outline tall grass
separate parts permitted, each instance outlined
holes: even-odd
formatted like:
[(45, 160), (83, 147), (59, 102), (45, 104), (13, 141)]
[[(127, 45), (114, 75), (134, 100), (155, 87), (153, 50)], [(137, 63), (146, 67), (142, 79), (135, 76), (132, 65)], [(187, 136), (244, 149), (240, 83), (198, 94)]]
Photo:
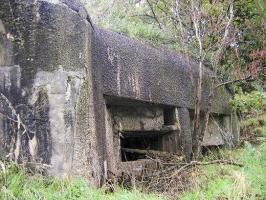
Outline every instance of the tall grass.
[(117, 189), (115, 193), (111, 193), (107, 194), (104, 188), (100, 189), (96, 189), (89, 187), (85, 181), (80, 179), (67, 179), (47, 177), (40, 175), (31, 175), (24, 170), (19, 168), (14, 165), (10, 165), (5, 169), (3, 169), (3, 165), (0, 175), (0, 189), (1, 187), (0, 198), (2, 200), (67, 200), (132, 200), (151, 200), (164, 199), (163, 197), (158, 195), (152, 194), (146, 194), (142, 193), (135, 189), (130, 191), (121, 188)]
[[(204, 161), (216, 159), (230, 159), (245, 165), (241, 167), (230, 165), (225, 165), (219, 164), (195, 167), (192, 171), (191, 178), (194, 183), (194, 187), (190, 190), (182, 193), (179, 199), (186, 200), (220, 200), (222, 199), (237, 200), (243, 199), (266, 200), (266, 141), (258, 146), (252, 146), (250, 143), (246, 142), (243, 148), (232, 150), (222, 149), (215, 153), (211, 153), (207, 156), (203, 157)], [(105, 188), (99, 189), (90, 188), (85, 181), (81, 179), (70, 179), (54, 178), (26, 172), (26, 170), (15, 165), (10, 164), (7, 166), (0, 162), (0, 200), (89, 200), (155, 200), (172, 199), (163, 195), (149, 194), (143, 193), (136, 189), (130, 190), (126, 190), (118, 187), (114, 193), (106, 193)]]
[(253, 147), (251, 144), (246, 142), (244, 148), (238, 149), (234, 151), (224, 150), (220, 150), (218, 154), (213, 154), (205, 158), (206, 160), (215, 158), (215, 157), (227, 159), (231, 159), (235, 160), (244, 164), (244, 167), (241, 168), (236, 166), (224, 165), (215, 165), (203, 166), (199, 167), (197, 172), (199, 175), (195, 182), (195, 188), (182, 194), (181, 199), (185, 200), (204, 199), (204, 200), (223, 199), (237, 200), (243, 199), (266, 200), (266, 142), (257, 147)]

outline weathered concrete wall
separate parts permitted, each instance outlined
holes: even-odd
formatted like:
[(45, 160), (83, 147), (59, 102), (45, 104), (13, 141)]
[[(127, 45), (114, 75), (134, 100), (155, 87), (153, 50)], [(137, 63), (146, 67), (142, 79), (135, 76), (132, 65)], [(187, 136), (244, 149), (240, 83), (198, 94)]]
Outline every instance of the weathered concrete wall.
[[(196, 63), (188, 61), (181, 56), (169, 50), (161, 48), (155, 48), (146, 43), (140, 42), (122, 35), (97, 28), (94, 39), (97, 40), (96, 45), (92, 48), (96, 51), (95, 55), (98, 60), (97, 66), (102, 69), (104, 95), (116, 96), (149, 102), (180, 107), (184, 107), (194, 109), (195, 85), (195, 78), (198, 74), (198, 67)], [(230, 114), (230, 109), (228, 104), (230, 97), (229, 92), (221, 88), (216, 92), (212, 108), (212, 112)], [(206, 100), (208, 95), (211, 82), (211, 70), (205, 69), (203, 89), (203, 110), (206, 105)]]
[[(202, 146), (220, 146), (225, 144), (224, 136), (225, 137), (226, 137), (225, 133), (224, 120), (225, 120), (223, 116), (211, 116), (209, 120), (208, 127), (202, 141)], [(203, 122), (203, 119), (202, 120)]]
[[(9, 1), (1, 1), (0, 8), (0, 41), (1, 45), (0, 58), (0, 78), (1, 92), (9, 99), (16, 111), (20, 116), (27, 129), (27, 134), (23, 134), (23, 127), (11, 134), (12, 127), (16, 122), (12, 123), (1, 117), (1, 139), (5, 145), (2, 149), (4, 154), (8, 154), (14, 149), (19, 149), (19, 155), (9, 155), (11, 157), (18, 156), (17, 160), (33, 160), (51, 165), (50, 174), (55, 175), (74, 175), (86, 177), (94, 185), (101, 185), (103, 173), (98, 152), (98, 144), (96, 126), (95, 95), (96, 90), (93, 85), (91, 49), (92, 29), (84, 8), (77, 1), (73, 5), (66, 1), (52, 0), (43, 0), (35, 1), (27, 0)], [(18, 82), (20, 87), (16, 91), (8, 89), (14, 87), (18, 88)], [(1, 105), (6, 105), (5, 100), (1, 99)], [(18, 69), (19, 73), (10, 72)], [(3, 131), (3, 126), (10, 128)], [(11, 116), (16, 118), (16, 114)]]
[(161, 129), (164, 124), (163, 112), (163, 108), (157, 108), (145, 106), (113, 106), (109, 109), (112, 114), (116, 130), (132, 131), (151, 130), (157, 130)]
[(6, 30), (4, 25), (1, 19), (0, 20), (0, 55), (0, 65), (4, 66), (5, 65), (10, 65), (14, 64), (13, 51), (13, 47), (12, 40), (14, 39), (11, 34), (9, 34)]

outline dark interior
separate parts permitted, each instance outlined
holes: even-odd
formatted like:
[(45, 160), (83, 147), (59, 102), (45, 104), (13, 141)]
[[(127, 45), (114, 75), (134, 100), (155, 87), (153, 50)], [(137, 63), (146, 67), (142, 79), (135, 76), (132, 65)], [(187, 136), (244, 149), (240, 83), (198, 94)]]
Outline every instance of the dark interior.
[(146, 133), (148, 134), (143, 134), (141, 137), (138, 133), (138, 136), (134, 136), (133, 134), (130, 134), (130, 136), (127, 136), (127, 134), (123, 134), (124, 136), (125, 137), (121, 138), (121, 156), (122, 161), (132, 161), (140, 159), (144, 159), (146, 158), (145, 154), (141, 154), (133, 152), (127, 152), (123, 151), (123, 148), (131, 149), (146, 150), (160, 150), (161, 146), (162, 136), (158, 135), (160, 134), (156, 134)]
[(176, 121), (175, 111), (174, 108), (170, 107), (167, 107), (163, 109), (164, 119), (164, 125), (174, 125)]

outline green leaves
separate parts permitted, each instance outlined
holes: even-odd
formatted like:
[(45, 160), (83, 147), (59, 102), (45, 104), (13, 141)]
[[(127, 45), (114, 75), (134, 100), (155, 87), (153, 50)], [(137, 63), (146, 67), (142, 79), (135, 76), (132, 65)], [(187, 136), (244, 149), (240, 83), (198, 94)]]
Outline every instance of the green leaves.
[(235, 95), (233, 100), (231, 102), (231, 106), (232, 104), (233, 108), (240, 112), (245, 113), (260, 112), (264, 112), (266, 109), (266, 94), (262, 92), (258, 91), (253, 91), (249, 93), (244, 93), (241, 91), (240, 93)]
[(217, 18), (218, 17), (223, 13), (225, 7), (224, 6), (222, 2), (218, 2), (214, 4), (211, 4), (209, 0), (205, 0), (203, 4), (202, 2), (202, 11), (203, 11), (205, 15), (215, 17)]

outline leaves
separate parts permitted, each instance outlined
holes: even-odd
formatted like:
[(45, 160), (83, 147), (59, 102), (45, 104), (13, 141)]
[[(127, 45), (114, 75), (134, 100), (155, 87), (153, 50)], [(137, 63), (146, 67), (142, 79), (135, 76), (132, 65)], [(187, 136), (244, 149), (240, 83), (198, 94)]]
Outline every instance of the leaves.
[(234, 98), (231, 102), (231, 104), (235, 110), (239, 111), (243, 113), (251, 113), (255, 111), (256, 112), (264, 112), (266, 108), (266, 94), (262, 92), (257, 91), (253, 91), (249, 93), (243, 93), (241, 90), (239, 93), (234, 96)]

